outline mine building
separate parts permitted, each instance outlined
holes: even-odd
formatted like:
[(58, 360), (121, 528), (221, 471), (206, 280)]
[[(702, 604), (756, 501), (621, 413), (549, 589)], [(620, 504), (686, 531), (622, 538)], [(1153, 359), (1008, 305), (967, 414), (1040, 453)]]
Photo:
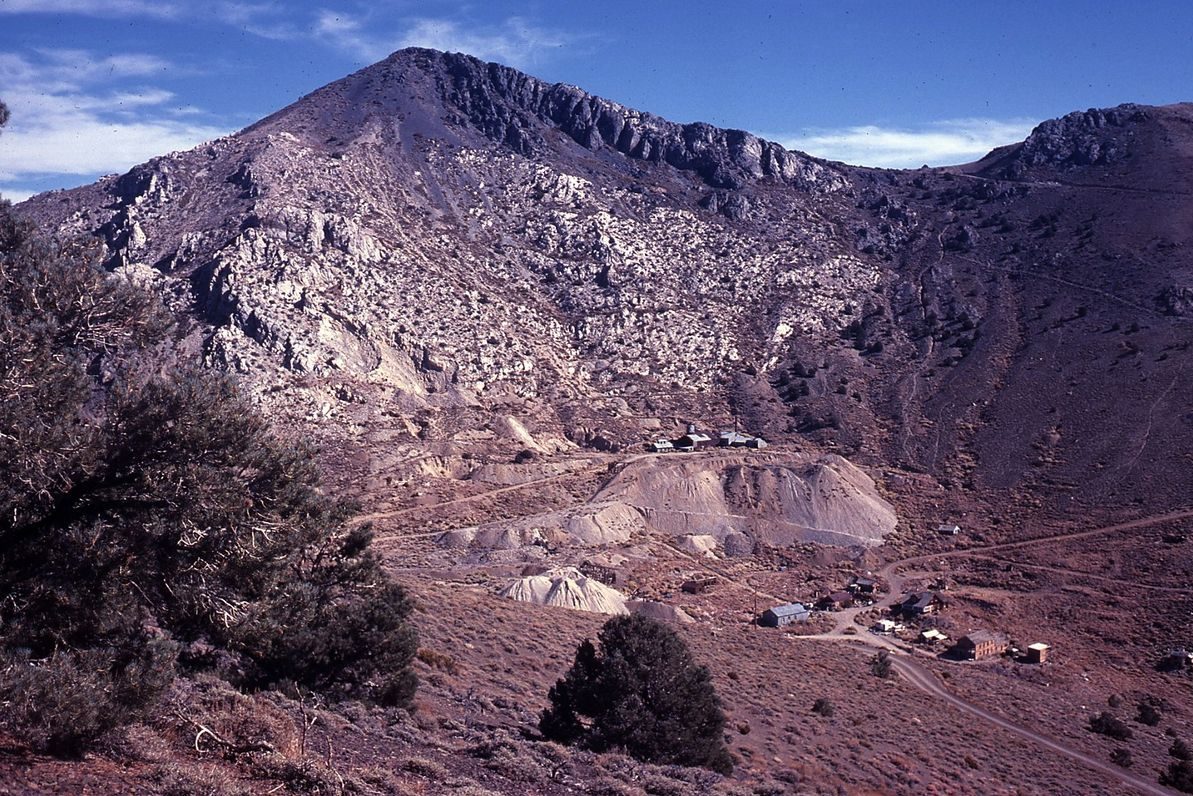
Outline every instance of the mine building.
[(953, 648), (953, 652), (962, 658), (973, 660), (979, 660), (1004, 654), (1008, 646), (1008, 640), (1004, 635), (990, 631), (980, 630), (972, 632), (961, 638)]
[(1026, 662), (1036, 664), (1042, 664), (1047, 660), (1050, 649), (1049, 645), (1045, 643), (1033, 643), (1027, 647)]
[(770, 608), (762, 612), (758, 620), (760, 625), (768, 627), (782, 627), (797, 622), (803, 622), (808, 620), (810, 616), (809, 608), (800, 603), (791, 603)]
[(649, 447), (651, 452), (658, 453), (662, 453), (674, 451), (675, 447), (671, 441), (662, 439), (650, 443)]
[(746, 447), (751, 440), (755, 439), (752, 435), (746, 434), (735, 430), (733, 431), (724, 431), (719, 434), (718, 441), (718, 445), (722, 447)]
[(871, 631), (880, 634), (890, 634), (904, 629), (902, 624), (889, 619), (880, 619), (871, 627)]
[(689, 432), (674, 442), (675, 449), (681, 451), (692, 451), (711, 446), (712, 442), (711, 437), (699, 432), (692, 430), (690, 425)]

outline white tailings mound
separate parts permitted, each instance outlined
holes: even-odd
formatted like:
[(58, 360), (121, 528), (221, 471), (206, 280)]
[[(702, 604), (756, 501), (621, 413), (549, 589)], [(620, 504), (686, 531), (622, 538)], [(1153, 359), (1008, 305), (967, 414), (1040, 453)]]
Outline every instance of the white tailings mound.
[(586, 577), (575, 568), (568, 567), (549, 571), (543, 574), (516, 579), (501, 590), (501, 596), (538, 605), (546, 605), (607, 614), (629, 614), (626, 599), (620, 592), (594, 579)]
[(713, 536), (729, 555), (749, 547), (748, 539), (779, 547), (807, 541), (846, 546), (879, 544), (896, 527), (897, 517), (892, 506), (876, 493), (874, 482), (864, 472), (840, 456), (787, 453), (711, 453), (673, 454), (642, 459), (628, 466), (594, 498), (599, 501), (616, 502), (637, 508), (644, 514), (648, 529), (680, 537), (685, 547), (693, 546), (700, 537)]
[(548, 513), (448, 531), (439, 537), (439, 543), (447, 547), (489, 550), (511, 550), (532, 544), (591, 546), (615, 545), (627, 541), (646, 530), (642, 512), (622, 503), (603, 502), (584, 505), (572, 510)]

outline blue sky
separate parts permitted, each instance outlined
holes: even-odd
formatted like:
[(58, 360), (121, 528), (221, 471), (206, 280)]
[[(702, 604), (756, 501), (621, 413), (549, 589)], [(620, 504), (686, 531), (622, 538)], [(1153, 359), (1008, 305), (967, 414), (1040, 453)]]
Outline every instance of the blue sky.
[(322, 85), (412, 44), (473, 53), (679, 121), (701, 121), (749, 130), (820, 156), (869, 165), (902, 166), (970, 161), (997, 145), (1021, 139), (1036, 122), (1074, 110), (1132, 101), (1157, 104), (1193, 100), (1193, 3), (1183, 0), (1123, 3), (1068, 0), (985, 3), (837, 0), (573, 2), (527, 0), (479, 3), (430, 0), (287, 2), (267, 0), (0, 0), (0, 97), (8, 102), (14, 118), (0, 140), (0, 194), (17, 200), (39, 190), (82, 184), (161, 154), (237, 130)]

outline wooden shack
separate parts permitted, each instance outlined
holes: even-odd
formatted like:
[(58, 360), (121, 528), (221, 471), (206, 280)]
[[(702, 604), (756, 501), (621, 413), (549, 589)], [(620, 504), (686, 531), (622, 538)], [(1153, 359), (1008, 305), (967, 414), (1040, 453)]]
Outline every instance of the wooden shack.
[(1047, 660), (1050, 649), (1049, 645), (1045, 643), (1033, 643), (1027, 647), (1026, 659), (1028, 663), (1041, 664)]
[(915, 617), (933, 614), (942, 606), (943, 602), (937, 593), (929, 591), (908, 594), (898, 608), (905, 617)]
[(876, 592), (877, 583), (874, 579), (866, 577), (855, 577), (848, 586), (848, 590), (859, 595), (872, 595)]

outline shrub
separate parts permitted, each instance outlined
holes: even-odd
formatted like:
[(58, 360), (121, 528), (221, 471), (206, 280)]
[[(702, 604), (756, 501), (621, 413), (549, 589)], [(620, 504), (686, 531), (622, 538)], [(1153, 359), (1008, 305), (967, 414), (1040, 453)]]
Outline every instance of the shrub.
[(1154, 727), (1161, 721), (1164, 716), (1163, 711), (1167, 705), (1160, 699), (1150, 696), (1145, 696), (1139, 703), (1139, 713), (1136, 717), (1136, 721), (1149, 727)]
[(1185, 760), (1176, 760), (1171, 763), (1165, 771), (1161, 773), (1159, 780), (1160, 784), (1171, 787), (1184, 793), (1193, 793), (1193, 764)]
[(684, 641), (668, 626), (639, 615), (609, 619), (599, 633), (599, 649), (588, 639), (579, 646), (572, 668), (549, 690), (550, 707), (543, 712), (539, 726), (546, 738), (566, 744), (578, 744), (598, 752), (621, 749), (642, 761), (704, 767), (727, 774), (733, 767), (722, 736), (726, 721), (706, 667), (695, 664)]
[(833, 716), (835, 712), (835, 707), (831, 700), (823, 697), (816, 700), (812, 708), (813, 712), (824, 717), (829, 718)]
[(884, 679), (890, 677), (893, 666), (889, 652), (885, 650), (880, 650), (871, 662), (871, 672), (876, 676)]
[(1147, 726), (1155, 726), (1159, 724), (1162, 719), (1162, 712), (1153, 701), (1145, 700), (1139, 703), (1137, 721)]
[(1133, 763), (1132, 755), (1128, 749), (1124, 748), (1116, 748), (1110, 753), (1110, 758), (1113, 763), (1124, 768), (1129, 768)]
[(1103, 711), (1099, 714), (1090, 718), (1089, 725), (1090, 730), (1107, 736), (1117, 740), (1123, 741), (1131, 739), (1133, 734), (1130, 728), (1122, 721), (1107, 711)]
[(1185, 742), (1179, 738), (1175, 738), (1169, 750), (1169, 754), (1176, 759), (1184, 761), (1189, 761), (1193, 760), (1193, 754)]
[(174, 650), (166, 641), (143, 639), (119, 649), (63, 650), (44, 660), (33, 660), (20, 656), (9, 658), (0, 677), (0, 690), (8, 704), (3, 723), (19, 731), (36, 748), (65, 756), (76, 756), (110, 730), (143, 716), (154, 706), (173, 679)]

